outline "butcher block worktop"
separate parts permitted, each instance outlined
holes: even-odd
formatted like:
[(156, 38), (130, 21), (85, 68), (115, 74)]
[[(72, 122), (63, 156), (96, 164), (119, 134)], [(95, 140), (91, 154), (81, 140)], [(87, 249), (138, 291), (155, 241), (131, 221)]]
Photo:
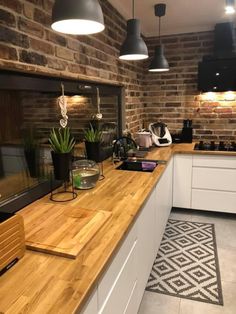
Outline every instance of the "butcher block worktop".
[[(105, 179), (98, 182), (96, 188), (85, 191), (78, 191), (78, 198), (70, 202), (64, 203), (59, 207), (65, 208), (66, 212), (70, 211), (74, 212), (81, 208), (93, 213), (105, 212), (109, 213), (108, 218), (81, 250), (75, 259), (39, 252), (28, 250), (23, 258), (11, 269), (0, 278), (0, 313), (8, 314), (27, 313), (52, 313), (61, 313), (66, 314), (78, 312), (82, 307), (108, 265), (119, 248), (127, 233), (137, 217), (137, 215), (157, 182), (166, 168), (166, 164), (161, 164), (151, 173), (146, 173), (131, 171), (122, 171), (116, 170), (112, 162), (107, 160), (104, 164), (104, 171)], [(151, 159), (168, 161), (174, 153), (188, 153), (236, 156), (236, 152), (215, 152), (193, 151), (194, 144), (177, 144), (169, 147), (154, 149), (148, 154), (147, 158)], [(18, 212), (28, 221), (26, 228), (30, 230), (31, 214), (41, 208), (52, 208), (59, 205), (49, 200), (49, 196), (45, 196)]]

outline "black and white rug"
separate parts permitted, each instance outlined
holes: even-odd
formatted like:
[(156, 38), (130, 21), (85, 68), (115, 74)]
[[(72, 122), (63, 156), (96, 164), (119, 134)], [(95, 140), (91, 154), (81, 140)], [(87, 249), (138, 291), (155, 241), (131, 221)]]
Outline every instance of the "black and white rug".
[(174, 220), (170, 219), (167, 224), (163, 238), (147, 284), (146, 290), (153, 292), (210, 303), (219, 305), (223, 305), (223, 300), (218, 260), (214, 226), (213, 224)]

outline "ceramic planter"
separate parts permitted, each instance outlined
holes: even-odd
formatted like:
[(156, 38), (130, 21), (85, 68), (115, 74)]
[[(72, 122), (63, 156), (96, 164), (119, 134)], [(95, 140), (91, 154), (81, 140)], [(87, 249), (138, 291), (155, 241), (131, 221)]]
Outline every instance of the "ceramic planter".
[(56, 180), (70, 181), (69, 180), (70, 176), (70, 172), (72, 160), (72, 156), (71, 152), (69, 153), (55, 153), (53, 150), (51, 153), (53, 162), (54, 170), (54, 175)]

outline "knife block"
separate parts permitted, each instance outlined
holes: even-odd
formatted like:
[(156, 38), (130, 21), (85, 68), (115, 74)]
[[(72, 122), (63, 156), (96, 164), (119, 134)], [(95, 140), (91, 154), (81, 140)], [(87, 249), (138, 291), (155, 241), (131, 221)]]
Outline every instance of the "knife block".
[(22, 258), (25, 252), (25, 242), (24, 223), (23, 219), (20, 215), (16, 215), (7, 213), (0, 213), (0, 276), (13, 266), (20, 258)]

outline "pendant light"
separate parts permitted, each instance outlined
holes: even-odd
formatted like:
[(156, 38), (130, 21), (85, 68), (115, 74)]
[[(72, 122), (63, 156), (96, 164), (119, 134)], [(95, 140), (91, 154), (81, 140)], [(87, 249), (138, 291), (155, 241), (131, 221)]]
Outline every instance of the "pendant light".
[(164, 47), (162, 43), (161, 42), (161, 17), (165, 15), (166, 9), (166, 4), (161, 3), (155, 5), (155, 16), (158, 16), (159, 18), (159, 43), (155, 48), (154, 58), (153, 59), (149, 67), (149, 71), (152, 72), (164, 72), (169, 71), (169, 65), (167, 60), (164, 55)]
[(235, 0), (226, 0), (225, 7), (225, 13), (228, 14), (234, 14), (235, 12)]
[(104, 24), (104, 20), (102, 10), (98, 0), (56, 0), (52, 10), (52, 29), (58, 32), (66, 34), (79, 35), (85, 35), (97, 33), (103, 31), (105, 27)]
[(134, 18), (134, 0), (132, 2), (132, 4), (133, 18), (127, 21), (127, 35), (125, 40), (120, 50), (120, 54), (119, 58), (123, 60), (140, 60), (148, 58), (148, 50), (146, 45), (144, 41), (141, 36), (141, 33), (140, 20)]

